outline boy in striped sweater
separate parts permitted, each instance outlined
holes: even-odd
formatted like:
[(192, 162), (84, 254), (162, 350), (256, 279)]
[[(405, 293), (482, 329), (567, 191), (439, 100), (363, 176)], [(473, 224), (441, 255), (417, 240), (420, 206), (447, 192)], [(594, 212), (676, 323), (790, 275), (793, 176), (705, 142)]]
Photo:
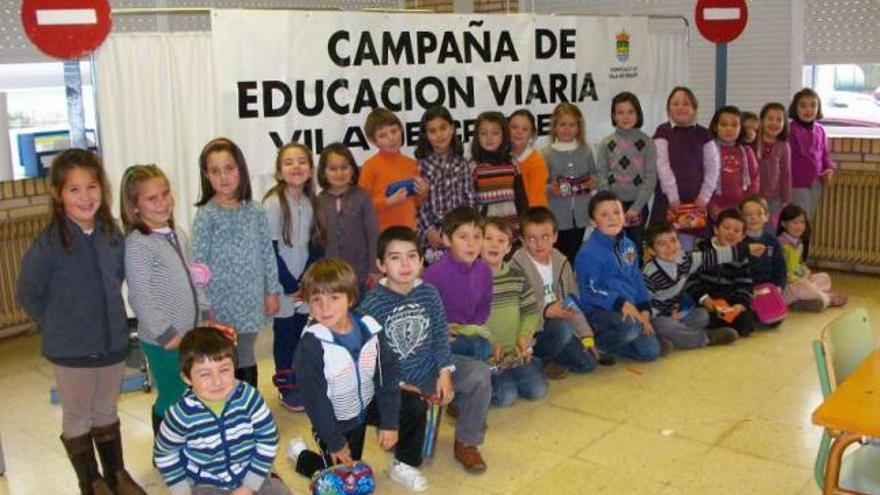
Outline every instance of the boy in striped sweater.
[(233, 337), (215, 328), (201, 327), (188, 332), (182, 339), (179, 347), (181, 370), (184, 380), (190, 387), (179, 401), (169, 408), (159, 430), (154, 447), (154, 459), (172, 495), (200, 494), (259, 495), (291, 495), (291, 491), (271, 471), (278, 443), (277, 429), (271, 413), (257, 390), (247, 383), (234, 378), (236, 350)]
[(761, 247), (748, 247), (742, 243), (735, 246), (714, 247), (688, 253), (683, 250), (676, 230), (666, 221), (650, 225), (646, 233), (646, 246), (651, 257), (641, 271), (650, 296), (652, 315), (652, 324), (660, 337), (669, 341), (677, 348), (695, 348), (707, 345), (728, 344), (736, 340), (738, 332), (728, 327), (709, 328), (710, 316), (707, 309), (697, 305), (684, 290), (688, 278), (701, 270), (706, 270), (731, 261), (747, 259), (749, 251), (762, 251)]
[(512, 406), (519, 396), (529, 400), (535, 400), (545, 396), (547, 392), (547, 382), (542, 373), (539, 361), (533, 360), (532, 340), (539, 323), (536, 298), (524, 273), (503, 260), (512, 248), (513, 233), (506, 219), (499, 217), (488, 217), (484, 224), (484, 240), (481, 253), (482, 260), (492, 269), (494, 278), (492, 307), (487, 324), (493, 349), (491, 361), (497, 368), (492, 377), (492, 404), (499, 407)]

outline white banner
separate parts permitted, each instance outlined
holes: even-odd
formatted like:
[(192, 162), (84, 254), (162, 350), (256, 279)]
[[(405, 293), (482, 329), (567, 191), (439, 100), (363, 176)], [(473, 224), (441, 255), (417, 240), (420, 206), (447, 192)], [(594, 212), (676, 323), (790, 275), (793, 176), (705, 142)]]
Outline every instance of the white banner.
[(405, 145), (412, 149), (418, 137), (420, 118), (425, 108), (441, 104), (450, 109), (466, 145), (472, 137), (474, 120), (481, 111), (498, 110), (507, 115), (519, 108), (529, 108), (538, 118), (539, 134), (546, 135), (554, 105), (564, 101), (576, 102), (586, 116), (588, 140), (595, 143), (611, 131), (610, 102), (614, 95), (627, 89), (643, 98), (664, 95), (671, 88), (657, 86), (651, 79), (654, 63), (665, 63), (653, 58), (647, 17), (610, 17), (407, 14), (289, 11), (213, 10), (212, 34), (218, 130), (244, 148), (256, 188), (261, 192), (272, 182), (275, 149), (291, 139), (308, 145), (316, 152), (330, 142), (341, 141), (349, 145), (359, 162), (372, 152), (361, 128), (369, 112), (378, 105), (394, 111), (405, 124)]

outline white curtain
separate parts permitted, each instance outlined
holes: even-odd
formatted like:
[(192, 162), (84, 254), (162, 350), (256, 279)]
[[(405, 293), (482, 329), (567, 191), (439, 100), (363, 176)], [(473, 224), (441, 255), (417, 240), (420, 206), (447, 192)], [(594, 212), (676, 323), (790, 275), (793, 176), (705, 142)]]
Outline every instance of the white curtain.
[(205, 143), (215, 136), (213, 70), (210, 32), (200, 33), (113, 33), (96, 53), (97, 102), (102, 153), (114, 198), (114, 210), (118, 215), (119, 187), (123, 171), (132, 164), (156, 163), (168, 176), (176, 199), (175, 220), (188, 231), (195, 212), (193, 205), (199, 194), (198, 154)]
[[(650, 78), (653, 82), (652, 86), (656, 88), (665, 88), (665, 92), (653, 94), (648, 98), (639, 95), (643, 108), (645, 120), (642, 130), (651, 135), (656, 126), (667, 120), (666, 101), (669, 92), (673, 87), (682, 85), (686, 86), (689, 82), (689, 63), (687, 39), (687, 32), (679, 19), (652, 19), (649, 25), (650, 29), (653, 55)], [(666, 63), (657, 63), (662, 60)]]

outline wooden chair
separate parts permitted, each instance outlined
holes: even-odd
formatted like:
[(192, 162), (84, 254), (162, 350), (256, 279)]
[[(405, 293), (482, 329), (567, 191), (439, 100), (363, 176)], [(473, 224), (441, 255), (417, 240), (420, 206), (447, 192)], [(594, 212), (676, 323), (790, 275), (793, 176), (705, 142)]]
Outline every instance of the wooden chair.
[[(874, 340), (865, 309), (859, 308), (841, 316), (829, 323), (821, 332), (820, 340), (813, 340), (812, 345), (823, 398), (827, 398), (874, 349)], [(880, 448), (876, 444), (876, 440), (864, 439), (863, 444), (844, 457), (840, 485), (849, 489), (867, 493), (880, 493)], [(825, 470), (832, 437), (836, 433), (825, 429), (823, 433), (814, 468), (814, 478), (820, 489), (824, 486)]]

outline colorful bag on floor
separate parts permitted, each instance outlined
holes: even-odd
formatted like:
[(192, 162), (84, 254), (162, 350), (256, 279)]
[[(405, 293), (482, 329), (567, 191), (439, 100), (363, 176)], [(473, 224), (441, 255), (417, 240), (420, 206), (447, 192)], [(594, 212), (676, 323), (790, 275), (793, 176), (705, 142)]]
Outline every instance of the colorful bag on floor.
[(698, 235), (704, 233), (708, 222), (707, 210), (694, 204), (689, 203), (680, 205), (677, 214), (670, 209), (667, 213), (668, 220), (676, 231), (686, 233)]
[(350, 468), (344, 465), (339, 465), (321, 470), (313, 475), (309, 490), (312, 495), (365, 495), (372, 494), (375, 490), (375, 480), (373, 472), (370, 466), (362, 462), (355, 462), (354, 466)]
[(780, 288), (774, 284), (770, 283), (758, 284), (754, 289), (753, 295), (751, 303), (752, 308), (758, 320), (763, 324), (767, 325), (779, 322), (786, 318), (787, 314), (787, 307)]

